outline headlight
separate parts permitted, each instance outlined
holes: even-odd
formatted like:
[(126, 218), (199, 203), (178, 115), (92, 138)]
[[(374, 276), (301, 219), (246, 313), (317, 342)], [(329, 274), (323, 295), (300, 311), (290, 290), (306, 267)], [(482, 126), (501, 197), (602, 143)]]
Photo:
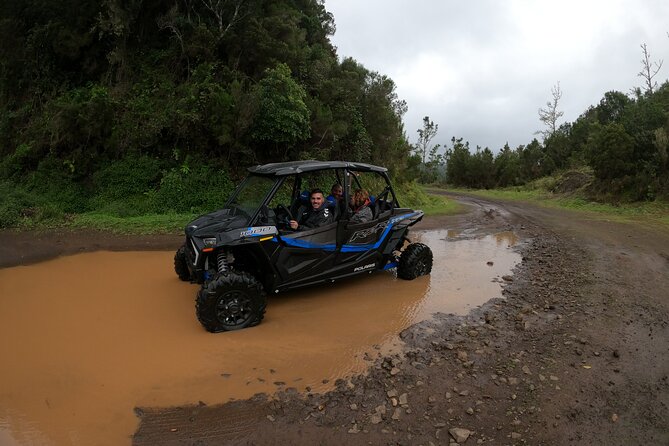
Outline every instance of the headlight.
[(203, 239), (204, 246), (205, 248), (210, 247), (215, 247), (217, 240), (216, 238), (207, 238)]

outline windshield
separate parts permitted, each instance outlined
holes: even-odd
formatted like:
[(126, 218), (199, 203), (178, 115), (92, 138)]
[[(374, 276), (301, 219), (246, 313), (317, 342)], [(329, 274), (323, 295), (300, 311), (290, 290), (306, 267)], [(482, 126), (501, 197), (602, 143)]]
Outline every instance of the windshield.
[(239, 188), (231, 198), (228, 205), (242, 211), (249, 217), (255, 213), (271, 190), (276, 181), (274, 177), (255, 175), (249, 175)]

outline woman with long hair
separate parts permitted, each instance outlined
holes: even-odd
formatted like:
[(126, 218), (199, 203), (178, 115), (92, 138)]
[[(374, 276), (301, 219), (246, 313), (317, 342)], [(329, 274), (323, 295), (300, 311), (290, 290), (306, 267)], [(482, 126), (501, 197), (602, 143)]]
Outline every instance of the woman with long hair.
[(351, 199), (351, 206), (354, 214), (350, 217), (350, 222), (355, 223), (359, 223), (371, 221), (373, 218), (373, 213), (370, 207), (369, 193), (364, 189), (356, 189)]

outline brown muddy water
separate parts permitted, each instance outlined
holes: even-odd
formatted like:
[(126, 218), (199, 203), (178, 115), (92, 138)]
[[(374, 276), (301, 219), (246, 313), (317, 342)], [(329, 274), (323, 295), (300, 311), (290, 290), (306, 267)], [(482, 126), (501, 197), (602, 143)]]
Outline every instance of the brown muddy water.
[(64, 257), (34, 265), (0, 269), (0, 445), (128, 445), (138, 424), (133, 408), (203, 403), (212, 405), (289, 387), (317, 392), (329, 390), (336, 379), (364, 372), (369, 364), (364, 358), (366, 353), (374, 357), (401, 348), (398, 332), (438, 311), (462, 314), (501, 294), (500, 277), (509, 273), (521, 257), (510, 248), (518, 241), (511, 232), (471, 239), (446, 230), (417, 233), (414, 237), (431, 246), (435, 259), (432, 275), (405, 282), (386, 272), (270, 297), (265, 321), (255, 328), (213, 335), (202, 330), (194, 315), (194, 296), (199, 286), (178, 281), (172, 269), (173, 252), (98, 252)]

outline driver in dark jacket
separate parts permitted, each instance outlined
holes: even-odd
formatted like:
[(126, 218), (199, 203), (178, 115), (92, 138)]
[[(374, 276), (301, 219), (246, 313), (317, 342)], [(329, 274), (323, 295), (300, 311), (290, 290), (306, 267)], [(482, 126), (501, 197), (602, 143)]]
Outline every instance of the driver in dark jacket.
[(313, 189), (310, 194), (310, 198), (311, 208), (304, 212), (299, 218), (299, 222), (295, 220), (290, 220), (290, 227), (294, 230), (304, 230), (311, 229), (325, 225), (334, 222), (334, 216), (332, 210), (325, 205), (325, 200), (323, 192), (321, 189)]

